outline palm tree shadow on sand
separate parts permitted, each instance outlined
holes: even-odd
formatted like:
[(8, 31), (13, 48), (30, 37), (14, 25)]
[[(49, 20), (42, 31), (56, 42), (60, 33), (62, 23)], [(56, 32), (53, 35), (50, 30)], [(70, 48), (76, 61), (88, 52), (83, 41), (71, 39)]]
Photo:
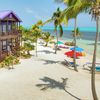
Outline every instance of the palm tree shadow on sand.
[(54, 52), (47, 50), (42, 50), (37, 52), (41, 52), (42, 54), (42, 52), (46, 54), (54, 54)]
[(68, 79), (69, 78), (61, 78), (62, 80), (62, 82), (57, 81), (48, 77), (43, 77), (45, 78), (39, 79), (41, 80), (46, 83), (44, 84), (36, 84), (36, 86), (42, 88), (40, 90), (44, 91), (50, 88), (50, 89), (54, 89), (57, 88), (63, 90), (67, 93), (74, 98), (78, 100), (82, 100), (71, 93), (66, 90), (67, 85), (66, 87)]
[(61, 62), (62, 61), (58, 61), (57, 59), (57, 61), (46, 59), (38, 59), (39, 61), (43, 61), (44, 63), (43, 62), (44, 65), (51, 64), (57, 64)]

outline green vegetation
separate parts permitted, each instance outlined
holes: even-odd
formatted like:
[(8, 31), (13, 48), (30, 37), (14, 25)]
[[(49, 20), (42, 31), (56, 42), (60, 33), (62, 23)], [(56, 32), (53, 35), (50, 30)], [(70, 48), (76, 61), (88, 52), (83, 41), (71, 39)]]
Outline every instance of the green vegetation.
[[(77, 26), (76, 33), (76, 38), (79, 39), (81, 38), (82, 34), (79, 30), (79, 28)], [(75, 37), (75, 31), (73, 29), (72, 33), (73, 31), (72, 36)]]
[[(6, 57), (0, 64), (0, 68), (7, 67), (9, 68), (7, 69), (13, 69), (13, 65), (18, 64), (19, 64), (19, 59), (12, 55), (10, 55)], [(10, 66), (11, 66), (11, 67), (10, 68)]]
[(33, 41), (34, 40), (36, 44), (35, 49), (36, 47), (36, 57), (37, 55), (37, 44), (38, 40), (41, 36), (42, 31), (39, 26), (42, 26), (42, 21), (38, 21), (35, 25), (32, 26), (31, 30), (32, 32), (31, 37), (33, 37)]
[(55, 37), (51, 36), (52, 35), (48, 32), (43, 32), (42, 34), (42, 38), (45, 42), (46, 43), (45, 46), (48, 46), (48, 44), (50, 41), (51, 43), (54, 38)]
[[(60, 34), (60, 36), (61, 38), (63, 34), (63, 30), (61, 22), (63, 21), (61, 20), (62, 12), (60, 10), (60, 8), (57, 8), (57, 11), (54, 12), (51, 18), (52, 19), (47, 20), (44, 24), (52, 22), (54, 23), (54, 28), (55, 26), (54, 30), (56, 34), (56, 37), (57, 41), (55, 42), (58, 42), (58, 30)], [(57, 52), (58, 44), (55, 44), (56, 49), (55, 50), (55, 55)]]

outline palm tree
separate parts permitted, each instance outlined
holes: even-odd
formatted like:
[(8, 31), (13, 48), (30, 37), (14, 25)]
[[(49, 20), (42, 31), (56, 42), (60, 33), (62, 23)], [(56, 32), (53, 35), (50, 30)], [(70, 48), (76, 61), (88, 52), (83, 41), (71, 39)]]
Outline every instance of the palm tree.
[(32, 43), (29, 42), (28, 43), (24, 43), (24, 47), (26, 52), (27, 50), (27, 54), (30, 55), (30, 51), (34, 50), (34, 46), (30, 44)]
[(38, 21), (34, 26), (33, 24), (31, 31), (32, 29), (32, 34), (31, 35), (33, 39), (36, 43), (36, 57), (37, 55), (37, 42), (38, 40), (41, 36), (41, 29), (38, 27), (42, 25), (42, 21)]
[(94, 100), (98, 100), (97, 93), (96, 95), (95, 82), (95, 68), (96, 64), (95, 66), (96, 62), (96, 59), (97, 47), (98, 42), (99, 38), (98, 40), (99, 34), (99, 23), (100, 9), (100, 1), (98, 0), (95, 1), (97, 2), (94, 2), (91, 8), (90, 13), (91, 15), (92, 13), (92, 19), (93, 17), (96, 21), (96, 35), (94, 49), (93, 57), (92, 68), (91, 80), (91, 84), (92, 92)]
[(99, 38), (99, 23), (100, 9), (100, 0), (85, 0), (83, 1), (89, 4), (92, 4), (90, 6), (90, 10), (89, 14), (93, 15), (92, 16), (92, 20), (93, 18), (96, 22), (96, 35), (94, 47), (93, 59), (92, 64), (91, 77), (91, 86), (93, 98), (94, 100), (98, 100), (98, 99), (95, 87), (95, 72), (96, 60), (97, 46)]
[[(59, 30), (60, 36), (61, 38), (63, 34), (63, 29), (61, 23), (62, 19), (61, 21), (61, 14), (62, 14), (59, 7), (58, 9), (57, 7), (57, 11), (53, 13), (52, 18), (48, 20), (45, 22), (44, 23), (44, 24), (52, 22), (54, 23), (54, 30), (56, 35), (57, 43), (58, 41), (58, 32)], [(56, 49), (55, 50), (55, 55), (57, 52), (58, 45), (55, 45)], [(59, 28), (60, 29), (58, 29), (58, 28)]]
[[(78, 9), (79, 7), (82, 8), (78, 10), (84, 10), (82, 11), (86, 10), (85, 11), (88, 9), (86, 8), (91, 8), (91, 10), (90, 13), (92, 14), (92, 18), (95, 18), (96, 22), (96, 28), (97, 26), (96, 31), (96, 36), (94, 48), (93, 60), (92, 67), (91, 81), (91, 85), (93, 97), (94, 100), (98, 100), (95, 88), (95, 66), (96, 58), (97, 46), (99, 34), (99, 23), (100, 9), (100, 0), (81, 0), (82, 4), (81, 6), (81, 4), (77, 6), (79, 6)], [(68, 1), (72, 1), (71, 0), (59, 0), (65, 2), (66, 3), (68, 3)], [(92, 5), (92, 9), (91, 7), (91, 3)], [(58, 1), (60, 1), (58, 0), (56, 0)]]
[[(87, 7), (91, 4), (84, 2), (81, 1), (83, 0), (55, 0), (58, 1), (65, 3), (67, 6), (66, 10), (65, 8), (62, 14), (61, 19), (63, 19), (64, 23), (68, 23), (68, 19), (69, 20), (74, 18), (75, 19), (74, 28), (74, 39), (73, 39), (75, 46), (74, 45), (74, 50), (75, 52), (76, 48), (76, 42), (77, 28), (77, 17), (80, 12), (82, 12), (87, 9)], [(76, 53), (74, 52), (74, 59), (73, 58), (74, 62), (74, 70), (77, 71), (78, 71), (76, 65)]]
[(42, 35), (42, 39), (46, 42), (45, 46), (48, 46), (48, 43), (53, 39), (55, 38), (52, 36), (51, 35), (49, 32), (43, 32)]
[[(81, 38), (82, 33), (80, 32), (78, 27), (77, 26), (76, 32), (76, 36), (77, 38)], [(74, 37), (75, 36), (74, 32), (75, 33), (73, 29), (72, 33), (73, 32), (72, 36)]]
[[(79, 13), (79, 10), (77, 5), (80, 3), (80, 0), (65, 0), (67, 1), (63, 1), (67, 4), (68, 8), (66, 8), (63, 12), (64, 22), (65, 20), (67, 24), (69, 19), (73, 19), (74, 18), (75, 19), (74, 28), (74, 41), (73, 39), (75, 46), (74, 45), (74, 50), (75, 52), (76, 48), (76, 36), (77, 22), (77, 17)], [(74, 70), (77, 71), (78, 71), (76, 65), (76, 53), (74, 52), (74, 59), (73, 58), (74, 62)], [(77, 9), (76, 10), (76, 8), (77, 8)]]

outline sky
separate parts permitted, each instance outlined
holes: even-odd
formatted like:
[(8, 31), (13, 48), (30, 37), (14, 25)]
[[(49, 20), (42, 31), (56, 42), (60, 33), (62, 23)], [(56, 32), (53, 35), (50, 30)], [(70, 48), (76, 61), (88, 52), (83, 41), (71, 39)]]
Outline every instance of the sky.
[[(0, 0), (0, 11), (7, 10), (11, 10), (15, 12), (22, 20), (24, 22), (20, 23), (26, 27), (28, 27), (34, 24), (39, 20), (45, 21), (51, 18), (52, 15), (55, 10), (56, 12), (56, 10), (59, 6), (62, 11), (66, 6), (63, 4), (59, 4), (54, 2), (54, 0)], [(91, 15), (83, 13), (78, 15), (77, 24), (78, 22), (77, 26), (80, 27), (95, 27), (95, 21), (91, 21)], [(70, 20), (68, 25), (69, 27), (73, 27), (74, 25), (74, 20), (72, 20), (74, 19)], [(51, 24), (47, 24), (46, 26), (53, 26), (53, 23), (49, 23)]]

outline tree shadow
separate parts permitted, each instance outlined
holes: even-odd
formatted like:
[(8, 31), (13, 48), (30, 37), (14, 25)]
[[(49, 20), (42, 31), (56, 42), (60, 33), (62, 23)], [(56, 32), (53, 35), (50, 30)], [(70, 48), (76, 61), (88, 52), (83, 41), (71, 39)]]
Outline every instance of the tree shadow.
[(37, 52), (44, 52), (46, 54), (52, 54), (50, 53), (54, 54), (54, 52), (47, 50), (42, 50)]
[(61, 62), (59, 61), (49, 60), (45, 59), (41, 59), (40, 60), (45, 62), (43, 63), (44, 65), (51, 64), (56, 64)]
[(69, 87), (65, 85), (67, 85), (68, 78), (60, 78), (63, 80), (60, 82), (55, 80), (48, 77), (43, 77), (45, 78), (39, 79), (41, 80), (46, 83), (44, 84), (36, 84), (37, 87), (42, 88), (40, 90), (44, 91), (50, 88), (50, 89), (54, 89), (57, 88), (61, 90), (63, 90), (67, 93), (74, 98), (78, 100), (82, 100), (81, 99), (77, 97), (68, 91), (67, 92), (66, 87)]
[(67, 65), (65, 61), (61, 61), (63, 62), (59, 63), (68, 69), (75, 71), (74, 68), (74, 67), (68, 65), (68, 63)]
[(60, 62), (61, 61), (57, 61), (49, 60), (44, 60), (44, 63), (45, 65), (50, 64), (56, 64)]

